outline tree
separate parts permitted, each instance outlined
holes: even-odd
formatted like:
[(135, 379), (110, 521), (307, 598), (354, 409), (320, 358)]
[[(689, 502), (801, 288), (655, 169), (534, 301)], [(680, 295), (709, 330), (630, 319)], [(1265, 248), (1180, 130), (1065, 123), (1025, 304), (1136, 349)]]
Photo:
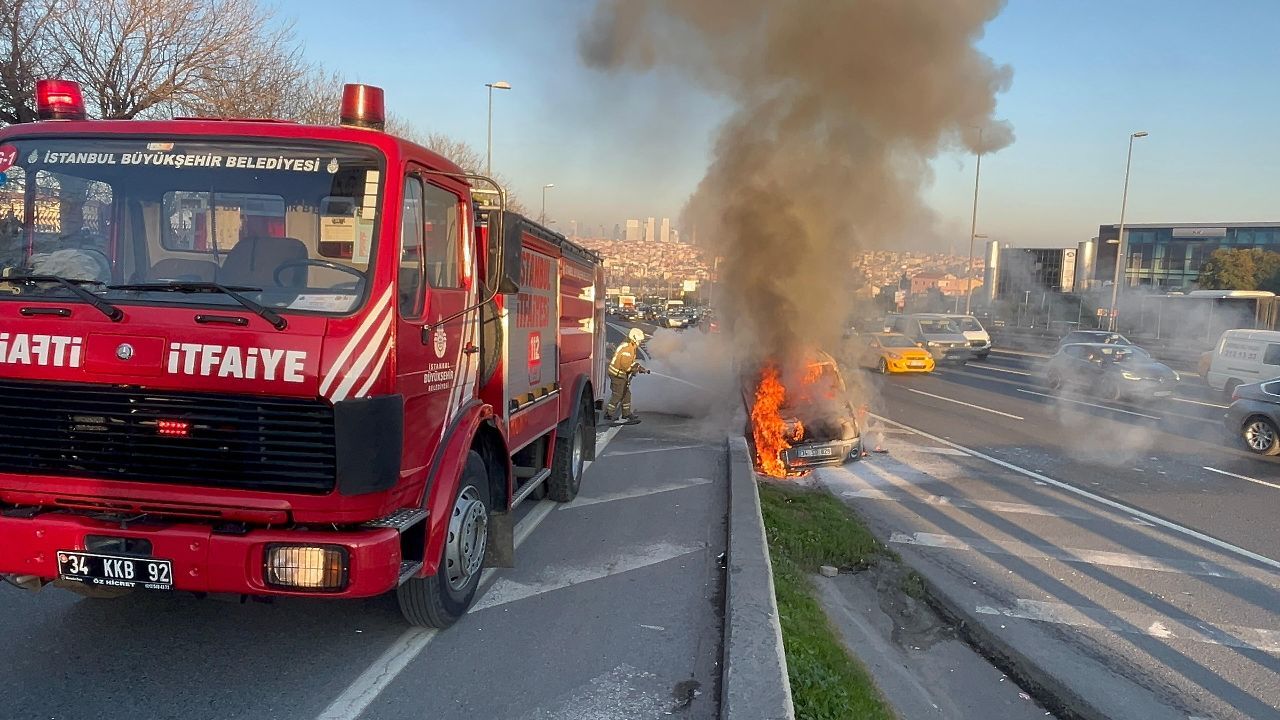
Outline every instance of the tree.
[(1263, 285), (1272, 283), (1280, 271), (1280, 253), (1259, 248), (1243, 249), (1224, 249), (1215, 251), (1201, 267), (1198, 282), (1199, 288), (1215, 290), (1259, 290)]
[(0, 124), (12, 124), (30, 122), (37, 120), (34, 98), (35, 82), (40, 79), (60, 75), (65, 69), (65, 55), (60, 52), (51, 28), (56, 0), (0, 0)]

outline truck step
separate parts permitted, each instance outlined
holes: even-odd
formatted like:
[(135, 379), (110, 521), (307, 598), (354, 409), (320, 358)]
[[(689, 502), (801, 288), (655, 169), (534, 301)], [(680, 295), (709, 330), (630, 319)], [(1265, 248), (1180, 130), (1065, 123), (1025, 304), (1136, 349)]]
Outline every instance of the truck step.
[(402, 585), (417, 574), (422, 568), (424, 564), (422, 561), (403, 561), (400, 563), (399, 578), (398, 583)]
[(524, 484), (517, 492), (511, 504), (512, 510), (525, 499), (541, 484), (551, 475), (551, 469), (542, 469)]
[(426, 518), (428, 514), (425, 509), (417, 508), (404, 508), (395, 511), (390, 515), (363, 523), (361, 527), (370, 528), (392, 528), (398, 531), (403, 531)]

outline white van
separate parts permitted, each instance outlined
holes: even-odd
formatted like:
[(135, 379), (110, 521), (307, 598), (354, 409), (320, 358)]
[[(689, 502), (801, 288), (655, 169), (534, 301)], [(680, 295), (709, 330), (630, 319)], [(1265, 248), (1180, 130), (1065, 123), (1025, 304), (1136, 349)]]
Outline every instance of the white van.
[(986, 359), (991, 352), (992, 342), (989, 334), (977, 319), (971, 315), (947, 315), (957, 326), (968, 341), (972, 352), (980, 359)]
[(1251, 330), (1237, 329), (1224, 332), (1214, 350), (1205, 379), (1210, 387), (1230, 393), (1238, 385), (1266, 381), (1280, 377), (1280, 331)]

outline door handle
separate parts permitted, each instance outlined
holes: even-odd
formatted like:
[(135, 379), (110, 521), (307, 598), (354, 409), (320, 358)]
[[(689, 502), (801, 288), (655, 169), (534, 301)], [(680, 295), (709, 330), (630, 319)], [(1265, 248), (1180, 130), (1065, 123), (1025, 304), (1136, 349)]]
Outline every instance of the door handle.
[(463, 353), (470, 355), (479, 352), (479, 347), (472, 343), (468, 343), (463, 349)]

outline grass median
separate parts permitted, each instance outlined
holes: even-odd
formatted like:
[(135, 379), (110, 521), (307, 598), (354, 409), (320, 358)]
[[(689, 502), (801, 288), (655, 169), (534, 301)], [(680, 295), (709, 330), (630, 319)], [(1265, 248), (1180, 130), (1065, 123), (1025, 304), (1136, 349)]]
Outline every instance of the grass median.
[(823, 491), (772, 483), (760, 483), (759, 492), (774, 576), (776, 596), (794, 705), (798, 720), (892, 719), (894, 715), (861, 664), (848, 653), (815, 596), (808, 574), (817, 572), (820, 565), (831, 565), (840, 568), (864, 567), (874, 563), (884, 550), (839, 501)]

